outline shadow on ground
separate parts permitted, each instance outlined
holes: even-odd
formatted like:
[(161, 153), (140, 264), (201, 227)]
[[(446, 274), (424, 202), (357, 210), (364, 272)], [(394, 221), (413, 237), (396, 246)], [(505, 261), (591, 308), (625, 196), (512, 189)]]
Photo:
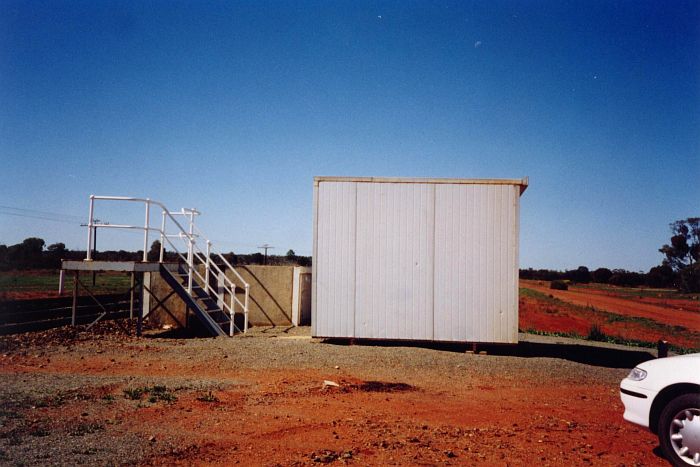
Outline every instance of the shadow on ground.
[[(492, 344), (478, 344), (476, 348), (477, 352), (486, 352), (487, 355), (510, 356), (526, 358), (544, 357), (549, 358), (559, 358), (588, 365), (612, 368), (632, 368), (640, 363), (657, 358), (649, 351), (635, 348), (623, 349), (592, 345), (585, 345), (566, 343), (539, 343), (522, 341), (515, 345)], [(358, 345), (388, 347), (415, 347), (462, 353), (473, 350), (473, 344), (423, 341), (401, 341), (395, 340), (349, 339), (329, 338), (323, 340), (324, 343), (335, 345)]]

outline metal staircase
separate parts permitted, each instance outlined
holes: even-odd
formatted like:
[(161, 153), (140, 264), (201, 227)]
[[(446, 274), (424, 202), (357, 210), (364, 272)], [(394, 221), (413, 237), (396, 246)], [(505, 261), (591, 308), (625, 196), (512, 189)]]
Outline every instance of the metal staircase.
[[(150, 199), (91, 195), (88, 228), (88, 244), (86, 261), (92, 261), (92, 247), (96, 228), (128, 229), (143, 230), (143, 263), (148, 261), (148, 253), (149, 234), (153, 232), (158, 234), (161, 246), (158, 259), (160, 275), (201, 322), (208, 332), (216, 336), (232, 336), (237, 332), (246, 332), (248, 327), (249, 293), (249, 285), (222, 254), (214, 250), (211, 243), (194, 224), (194, 218), (200, 213), (194, 209), (183, 208), (179, 211), (169, 211), (162, 203)], [(110, 201), (143, 203), (145, 207), (145, 221), (143, 225), (135, 225), (104, 223), (95, 220), (95, 201)], [(161, 224), (159, 228), (151, 226), (152, 207), (161, 208)], [(165, 248), (166, 243), (169, 251), (175, 254), (177, 262), (164, 262)], [(187, 229), (175, 217), (185, 217)], [(236, 325), (236, 315), (242, 318), (242, 325)], [(199, 246), (204, 244), (204, 250)]]
[(231, 327), (233, 323), (226, 314), (210, 296), (209, 296), (200, 285), (193, 286), (193, 294), (187, 293), (187, 281), (186, 274), (179, 274), (178, 271), (171, 271), (172, 268), (165, 264), (161, 264), (160, 269), (160, 275), (201, 321), (207, 331), (213, 335), (217, 335), (224, 336), (231, 332)]

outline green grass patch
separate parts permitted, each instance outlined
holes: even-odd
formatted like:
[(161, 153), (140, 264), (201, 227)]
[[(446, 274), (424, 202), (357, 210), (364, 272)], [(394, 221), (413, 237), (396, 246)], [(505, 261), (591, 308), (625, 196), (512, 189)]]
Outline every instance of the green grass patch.
[(168, 403), (174, 403), (178, 398), (174, 395), (173, 391), (162, 385), (155, 385), (150, 387), (148, 386), (123, 389), (123, 392), (126, 398), (132, 400), (141, 400), (144, 396), (148, 396), (148, 402), (155, 403), (160, 401)]
[[(624, 339), (607, 335), (601, 332), (600, 338), (594, 341), (633, 347), (648, 348), (656, 348), (658, 343), (634, 339)], [(591, 340), (575, 332), (553, 332), (543, 331), (530, 328), (526, 330), (519, 329), (519, 332), (543, 336), (562, 337), (583, 340)], [(700, 352), (700, 348), (687, 348), (669, 344), (669, 350), (677, 354), (687, 354)]]
[(521, 332), (536, 335), (556, 337), (561, 337), (584, 340), (584, 337), (579, 334), (575, 332), (544, 331), (531, 328), (524, 330), (519, 328), (519, 332)]
[(69, 431), (70, 436), (82, 436), (104, 430), (104, 426), (102, 424), (95, 422), (81, 422), (72, 427)]
[(149, 393), (149, 402), (154, 403), (160, 401), (169, 403), (176, 402), (177, 398), (172, 391), (168, 390), (165, 386), (153, 386), (150, 391), (146, 388)]
[(682, 293), (674, 289), (657, 288), (641, 287), (637, 288), (633, 287), (622, 287), (605, 284), (592, 283), (590, 284), (576, 284), (574, 288), (588, 290), (598, 290), (608, 292), (622, 298), (632, 299), (645, 298), (673, 299), (688, 300), (697, 300), (700, 296), (698, 293), (690, 294)]
[(138, 387), (134, 388), (127, 388), (123, 390), (124, 395), (127, 399), (134, 400), (139, 400), (143, 397), (144, 393), (144, 388)]
[[(35, 271), (6, 271), (0, 272), (0, 293), (5, 292), (57, 292), (59, 284), (59, 270), (37, 270)], [(100, 273), (95, 276), (95, 287), (92, 286), (92, 275), (83, 273), (80, 277), (82, 282), (97, 291), (104, 293), (116, 293), (130, 289), (130, 278), (128, 275), (119, 273)], [(73, 274), (66, 274), (64, 285), (64, 290), (69, 293), (73, 286)]]
[(552, 296), (529, 288), (521, 287), (519, 290), (519, 297), (526, 297), (541, 301), (547, 302), (547, 303), (560, 305), (565, 306), (570, 304)]
[(208, 392), (197, 397), (198, 401), (210, 403), (219, 402), (219, 399), (210, 391), (208, 391)]

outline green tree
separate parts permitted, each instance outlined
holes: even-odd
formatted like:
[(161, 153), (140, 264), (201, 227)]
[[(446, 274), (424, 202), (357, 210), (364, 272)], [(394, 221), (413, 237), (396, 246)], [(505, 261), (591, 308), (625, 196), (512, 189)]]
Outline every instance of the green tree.
[(61, 260), (66, 258), (67, 250), (64, 243), (59, 243), (52, 244), (47, 247), (46, 258), (45, 264), (52, 268), (61, 268)]
[(160, 255), (161, 244), (159, 240), (155, 240), (152, 244), (147, 254), (147, 257), (148, 261), (159, 261)]
[(607, 268), (602, 267), (593, 271), (592, 276), (594, 282), (599, 283), (608, 283), (613, 274), (611, 270)]
[(7, 257), (8, 253), (8, 248), (5, 244), (0, 244), (0, 270), (3, 270), (8, 269), (8, 261)]
[(573, 270), (572, 279), (573, 281), (579, 283), (589, 283), (591, 279), (591, 275), (588, 268), (585, 266), (579, 266), (574, 272)]
[(7, 250), (7, 258), (10, 268), (24, 269), (41, 268), (44, 266), (43, 261), (43, 250), (46, 243), (42, 238), (31, 237), (26, 239), (20, 244), (10, 246)]
[(265, 264), (265, 258), (263, 254), (258, 252), (251, 254), (249, 258), (250, 264), (258, 264), (260, 265)]
[(669, 287), (673, 286), (676, 278), (676, 275), (671, 267), (666, 264), (658, 266), (652, 267), (647, 274), (646, 279), (646, 284), (651, 287)]
[(683, 220), (679, 220), (670, 224), (670, 228), (672, 233), (670, 244), (664, 244), (659, 250), (665, 257), (663, 264), (670, 266), (680, 277), (680, 287), (683, 291), (690, 292), (700, 292), (700, 217), (692, 217)]

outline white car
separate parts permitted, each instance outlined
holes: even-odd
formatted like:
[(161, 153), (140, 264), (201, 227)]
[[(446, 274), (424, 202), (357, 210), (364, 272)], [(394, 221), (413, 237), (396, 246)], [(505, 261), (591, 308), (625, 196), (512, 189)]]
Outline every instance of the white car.
[(647, 428), (658, 435), (664, 455), (676, 466), (700, 466), (700, 353), (658, 359), (645, 362), (633, 369), (620, 385), (620, 396), (625, 408), (624, 419)]

